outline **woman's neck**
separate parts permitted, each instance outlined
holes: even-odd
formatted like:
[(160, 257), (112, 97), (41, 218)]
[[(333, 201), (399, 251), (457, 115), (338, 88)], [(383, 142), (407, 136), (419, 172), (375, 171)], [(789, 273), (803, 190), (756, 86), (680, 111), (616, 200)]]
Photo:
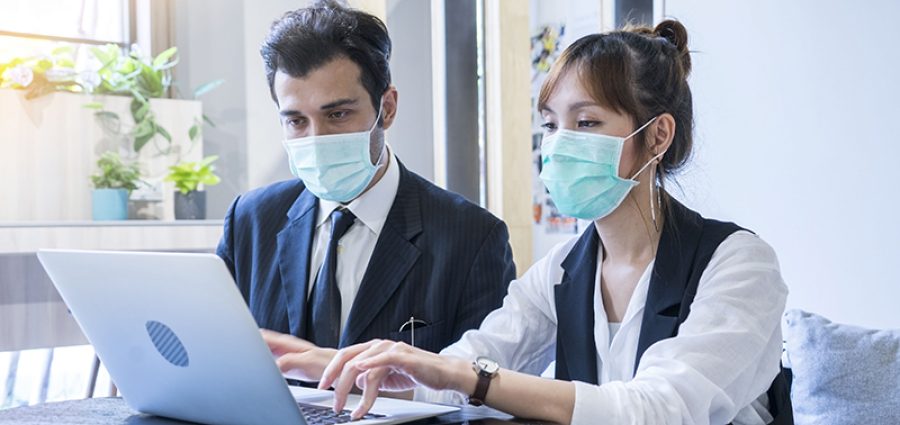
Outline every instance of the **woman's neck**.
[(654, 209), (656, 209), (656, 221), (655, 225), (650, 209), (650, 190), (648, 184), (640, 184), (633, 189), (619, 207), (609, 215), (594, 222), (595, 227), (601, 241), (604, 262), (611, 261), (617, 263), (647, 263), (655, 257), (657, 247), (663, 226), (663, 217), (659, 206), (654, 198)]

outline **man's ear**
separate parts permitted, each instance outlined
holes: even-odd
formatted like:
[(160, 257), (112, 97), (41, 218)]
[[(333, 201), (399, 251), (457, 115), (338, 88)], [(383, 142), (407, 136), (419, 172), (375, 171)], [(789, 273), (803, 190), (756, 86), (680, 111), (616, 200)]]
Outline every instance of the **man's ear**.
[(391, 126), (395, 119), (398, 106), (398, 93), (395, 86), (390, 85), (382, 97), (383, 106), (382, 117), (382, 121), (383, 123), (382, 128), (386, 130)]

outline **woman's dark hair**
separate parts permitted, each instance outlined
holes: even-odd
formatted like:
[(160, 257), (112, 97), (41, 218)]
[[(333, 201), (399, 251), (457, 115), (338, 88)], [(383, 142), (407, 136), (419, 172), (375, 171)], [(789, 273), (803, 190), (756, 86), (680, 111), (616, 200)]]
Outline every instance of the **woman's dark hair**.
[[(630, 26), (620, 31), (586, 36), (576, 41), (563, 52), (551, 70), (541, 89), (538, 101), (539, 108), (544, 107), (562, 75), (570, 70), (576, 70), (581, 81), (594, 99), (603, 106), (621, 114), (630, 115), (636, 128), (664, 112), (673, 115), (676, 124), (673, 142), (659, 163), (657, 177), (659, 185), (664, 185), (665, 177), (680, 170), (690, 158), (692, 148), (693, 116), (691, 92), (687, 80), (691, 67), (691, 62), (686, 29), (679, 21), (667, 20), (652, 28), (645, 26)], [(650, 150), (642, 133), (637, 138)]]
[(381, 97), (391, 84), (389, 63), (391, 52), (391, 43), (386, 26), (379, 18), (364, 12), (349, 8), (334, 0), (317, 1), (312, 6), (288, 12), (273, 24), (269, 33), (260, 50), (265, 64), (266, 73), (272, 98), (277, 102), (273, 86), (276, 72), (281, 71), (295, 78), (301, 78), (334, 59), (344, 57), (358, 65), (361, 71), (361, 82), (369, 94), (374, 108), (379, 109)]

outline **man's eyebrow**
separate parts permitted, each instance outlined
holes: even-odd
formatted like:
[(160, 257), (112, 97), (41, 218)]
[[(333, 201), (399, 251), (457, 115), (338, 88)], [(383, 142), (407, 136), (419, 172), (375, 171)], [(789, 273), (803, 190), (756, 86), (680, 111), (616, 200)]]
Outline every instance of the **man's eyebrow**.
[[(341, 106), (354, 105), (358, 103), (358, 99), (344, 98), (343, 99), (339, 99), (320, 106), (320, 110), (324, 110), (322, 111), (333, 109)], [(304, 114), (297, 110), (290, 109), (286, 110), (283, 110), (278, 113), (283, 117), (294, 116), (303, 116)]]
[(350, 105), (354, 105), (358, 103), (358, 99), (343, 98), (345, 99), (339, 99), (320, 106), (320, 110), (327, 110), (336, 108), (342, 106)]

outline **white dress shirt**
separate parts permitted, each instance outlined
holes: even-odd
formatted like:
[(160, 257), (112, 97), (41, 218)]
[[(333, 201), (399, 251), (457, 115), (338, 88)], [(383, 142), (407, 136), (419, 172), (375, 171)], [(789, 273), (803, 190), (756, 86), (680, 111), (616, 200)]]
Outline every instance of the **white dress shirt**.
[[(386, 143), (387, 168), (381, 179), (365, 192), (343, 207), (349, 210), (356, 216), (356, 220), (339, 241), (337, 249), (336, 280), (341, 296), (341, 330), (343, 331), (359, 288), (378, 239), (398, 190), (400, 175), (399, 166), (390, 148)], [(313, 248), (309, 275), (308, 298), (315, 286), (316, 278), (323, 263), (328, 246), (331, 229), (330, 215), (341, 203), (319, 199), (316, 228), (312, 244)]]
[[(634, 364), (653, 263), (649, 264), (636, 286), (618, 330), (610, 341), (610, 329), (599, 288), (594, 291), (594, 331), (600, 386), (575, 381), (575, 403), (572, 424), (725, 424), (732, 420), (736, 424), (764, 424), (770, 421), (766, 392), (779, 370), (782, 342), (780, 323), (788, 292), (781, 276), (776, 256), (771, 247), (752, 233), (741, 231), (730, 236), (717, 248), (701, 278), (690, 314), (675, 337), (660, 341), (648, 348), (635, 375)], [(555, 247), (520, 279), (512, 282), (502, 307), (488, 315), (479, 329), (466, 332), (458, 342), (445, 349), (440, 353), (473, 360), (482, 355), (498, 361), (501, 367), (538, 376), (555, 359), (557, 320), (554, 286), (560, 283), (563, 271), (560, 265), (578, 239), (574, 238)], [(457, 392), (416, 389), (417, 400), (464, 404), (465, 396)], [(602, 258), (598, 262), (595, 282), (600, 282)]]

